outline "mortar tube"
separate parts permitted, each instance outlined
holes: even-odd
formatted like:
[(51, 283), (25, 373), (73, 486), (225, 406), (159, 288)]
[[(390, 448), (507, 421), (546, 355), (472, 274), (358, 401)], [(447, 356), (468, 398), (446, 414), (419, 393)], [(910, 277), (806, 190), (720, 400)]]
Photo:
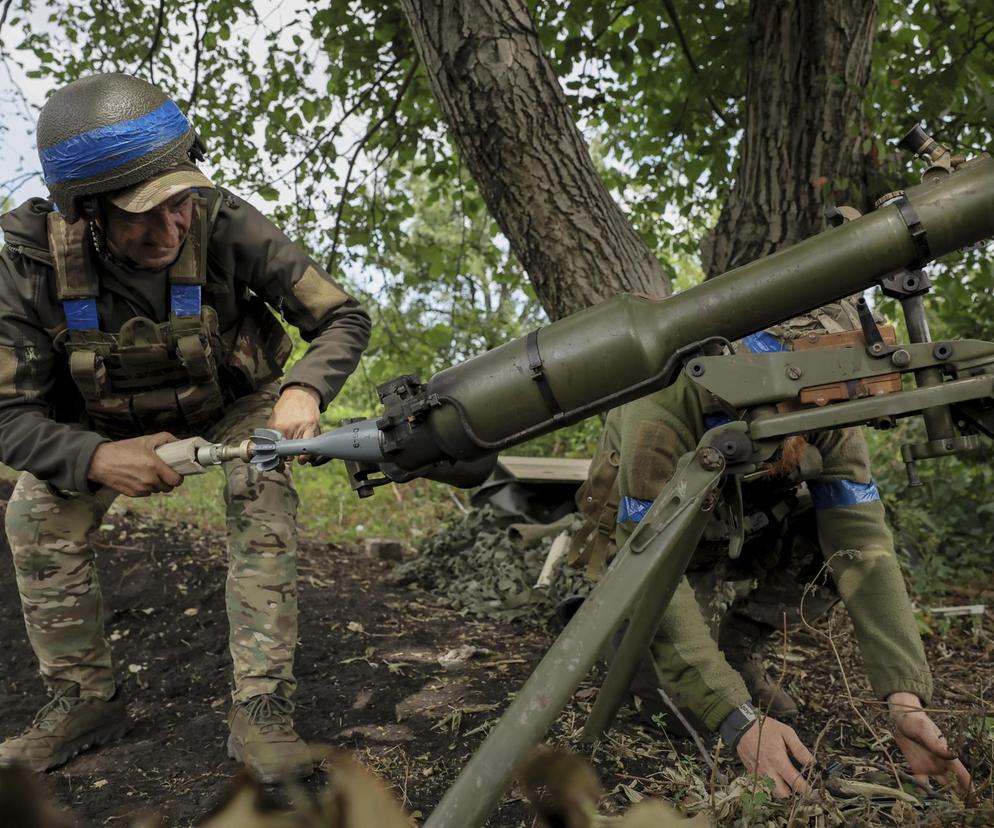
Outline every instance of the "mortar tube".
[[(668, 298), (656, 300), (627, 295), (593, 306), (433, 376), (426, 385), (427, 397), (438, 403), (425, 420), (439, 456), (465, 461), (506, 448), (655, 391), (672, 382), (681, 363), (673, 356), (694, 343), (716, 337), (735, 339), (873, 286), (889, 272), (918, 265), (921, 253), (899, 208), (892, 204)], [(920, 219), (933, 258), (994, 236), (994, 159), (985, 156), (965, 163), (948, 176), (907, 189), (906, 195)], [(402, 448), (390, 457), (399, 467), (411, 469), (426, 463), (423, 455), (409, 464)]]

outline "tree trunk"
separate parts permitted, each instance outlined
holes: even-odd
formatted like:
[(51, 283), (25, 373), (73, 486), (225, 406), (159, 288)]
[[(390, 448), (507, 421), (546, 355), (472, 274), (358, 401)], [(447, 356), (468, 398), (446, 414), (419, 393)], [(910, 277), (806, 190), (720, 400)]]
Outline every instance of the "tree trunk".
[(490, 210), (530, 278), (539, 300), (553, 320), (624, 291), (665, 297), (671, 289), (659, 263), (631, 225), (600, 180), (583, 139), (572, 118), (559, 82), (539, 43), (524, 0), (401, 0), (401, 6), (413, 31), (416, 47), (426, 68), (435, 95), (468, 168), (475, 179)]
[(715, 227), (702, 245), (702, 263), (708, 279), (816, 233), (824, 228), (824, 207), (829, 199), (865, 210), (869, 160), (865, 151), (866, 128), (863, 108), (870, 67), (877, 12), (877, 0), (752, 0), (749, 11), (747, 84), (744, 127), (734, 184)]

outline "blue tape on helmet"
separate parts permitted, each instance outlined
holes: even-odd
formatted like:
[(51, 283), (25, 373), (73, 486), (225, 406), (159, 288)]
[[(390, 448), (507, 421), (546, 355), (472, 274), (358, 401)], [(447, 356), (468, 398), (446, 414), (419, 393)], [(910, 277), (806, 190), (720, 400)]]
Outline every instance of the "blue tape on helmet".
[(70, 138), (40, 152), (45, 182), (49, 185), (91, 178), (116, 169), (180, 138), (191, 129), (190, 123), (173, 101), (168, 100), (156, 109), (139, 118), (97, 128)]
[(815, 509), (820, 511), (837, 507), (854, 505), (879, 501), (880, 497), (876, 484), (872, 481), (864, 484), (849, 480), (812, 482), (808, 483)]
[(652, 505), (653, 501), (643, 500), (626, 496), (621, 498), (617, 516), (617, 523), (629, 522), (640, 523)]
[(67, 326), (70, 330), (94, 330), (99, 329), (98, 312), (95, 298), (87, 298), (85, 299), (67, 300), (63, 301), (63, 307), (66, 318)]
[(766, 331), (759, 331), (743, 338), (743, 342), (748, 350), (753, 353), (765, 353), (780, 352), (788, 350), (788, 347), (778, 338)]
[(199, 317), (201, 313), (201, 285), (171, 285), (171, 309), (173, 314), (178, 317)]

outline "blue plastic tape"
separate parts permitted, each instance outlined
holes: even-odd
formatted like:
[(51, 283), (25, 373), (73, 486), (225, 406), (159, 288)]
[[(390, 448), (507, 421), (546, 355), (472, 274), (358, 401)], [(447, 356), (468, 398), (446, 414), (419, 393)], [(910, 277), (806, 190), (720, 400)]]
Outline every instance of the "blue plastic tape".
[(759, 331), (743, 338), (743, 342), (749, 351), (753, 353), (763, 353), (780, 352), (788, 350), (787, 346), (778, 338), (766, 331)]
[(201, 285), (171, 285), (171, 309), (173, 314), (178, 317), (199, 317), (201, 313)]
[(723, 413), (716, 413), (718, 414), (705, 415), (703, 420), (706, 431), (719, 426), (731, 422), (731, 418), (727, 415)]
[(809, 487), (816, 510), (824, 510), (837, 507), (854, 505), (879, 501), (880, 495), (876, 485), (873, 481), (863, 484), (848, 480), (813, 482), (809, 483)]
[(618, 523), (629, 522), (640, 523), (652, 505), (653, 501), (643, 500), (625, 496), (621, 498), (618, 511), (617, 520)]
[(39, 152), (45, 181), (49, 185), (90, 178), (118, 168), (178, 139), (191, 129), (189, 122), (175, 103), (168, 99), (158, 108), (136, 119), (94, 129), (73, 137)]
[(67, 325), (70, 330), (94, 330), (99, 329), (97, 306), (95, 297), (85, 299), (65, 300), (63, 304)]

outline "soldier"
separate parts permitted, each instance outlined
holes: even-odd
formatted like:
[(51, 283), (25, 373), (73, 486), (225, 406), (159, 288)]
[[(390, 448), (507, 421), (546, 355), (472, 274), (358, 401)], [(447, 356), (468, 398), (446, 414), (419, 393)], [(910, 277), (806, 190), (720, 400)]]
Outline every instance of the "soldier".
[[(777, 797), (809, 789), (799, 765), (810, 763), (812, 755), (785, 720), (798, 714), (796, 702), (765, 673), (761, 651), (765, 639), (783, 624), (814, 620), (841, 597), (849, 612), (874, 694), (887, 705), (894, 723), (894, 737), (912, 771), (924, 785), (929, 775), (968, 789), (970, 776), (923, 708), (932, 696), (932, 680), (876, 486), (871, 478), (868, 450), (859, 428), (848, 428), (785, 441), (779, 457), (759, 478), (741, 484), (747, 538), (737, 558), (729, 557), (729, 532), (713, 519), (663, 617), (647, 660), (632, 686), (648, 710), (664, 711), (655, 688), (662, 684), (693, 726), (721, 734), (750, 771), (773, 778)], [(628, 537), (674, 472), (679, 457), (695, 448), (705, 431), (729, 420), (726, 408), (682, 374), (675, 385), (610, 412), (588, 479), (576, 497), (587, 524), (576, 538), (574, 559), (595, 572)], [(741, 344), (751, 352), (785, 350), (798, 337), (860, 329), (855, 307), (846, 299), (747, 338)], [(755, 725), (765, 712), (763, 728)]]
[[(0, 744), (0, 762), (20, 761), (39, 771), (57, 767), (84, 749), (119, 738), (130, 728), (123, 696), (114, 678), (90, 536), (117, 495), (140, 496), (171, 491), (182, 477), (157, 457), (155, 447), (183, 436), (201, 435), (215, 442), (242, 440), (263, 423), (293, 438), (316, 435), (320, 412), (338, 393), (368, 341), (370, 318), (318, 265), (250, 205), (212, 182), (195, 167), (204, 149), (184, 114), (158, 87), (124, 74), (101, 74), (79, 80), (54, 93), (40, 112), (36, 138), (51, 201), (33, 198), (0, 219), (6, 245), (0, 253), (0, 461), (22, 471), (6, 510), (6, 524), (27, 631), (51, 697), (24, 734)], [(312, 770), (309, 751), (292, 726), (293, 658), (297, 635), (295, 568), (297, 496), (288, 470), (261, 471), (237, 461), (224, 465), (229, 566), (226, 589), (234, 683), (227, 751), (263, 781)], [(267, 304), (299, 329), (310, 348), (279, 383), (292, 344)]]

